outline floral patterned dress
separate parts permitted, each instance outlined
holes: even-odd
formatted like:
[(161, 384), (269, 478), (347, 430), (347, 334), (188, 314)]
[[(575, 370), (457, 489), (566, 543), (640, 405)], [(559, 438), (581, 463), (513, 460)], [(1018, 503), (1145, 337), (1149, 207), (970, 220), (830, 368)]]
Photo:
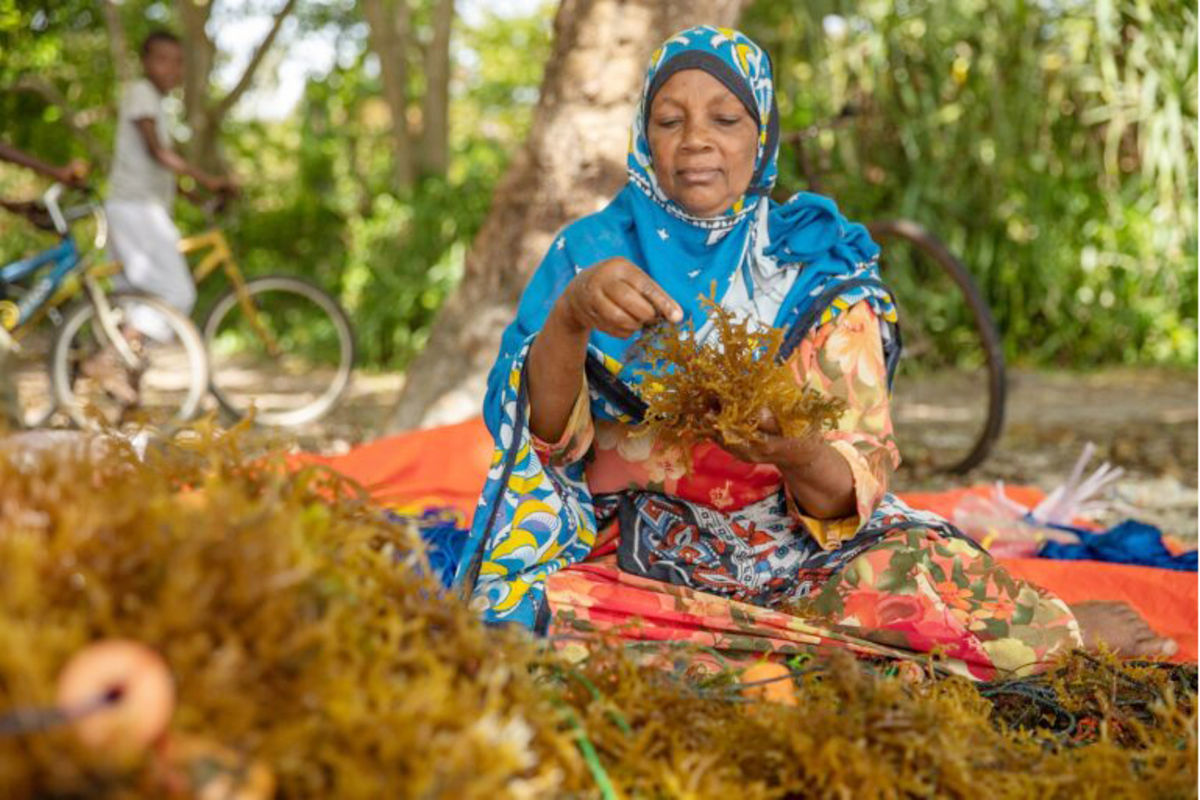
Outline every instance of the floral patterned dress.
[(1034, 671), (1060, 653), (1082, 644), (1078, 624), (1063, 601), (1035, 586), (1014, 579), (984, 551), (938, 516), (912, 510), (888, 492), (889, 477), (901, 460), (893, 437), (879, 320), (865, 301), (810, 332), (785, 365), (800, 384), (843, 399), (848, 407), (837, 428), (822, 436), (846, 460), (853, 476), (857, 513), (842, 519), (814, 519), (789, 496), (781, 474), (774, 466), (742, 462), (711, 442), (694, 445), (689, 454), (618, 422), (592, 420), (585, 385), (559, 442), (533, 442), (542, 463), (559, 466), (585, 459), (587, 484), (595, 499), (599, 536), (588, 559), (550, 575), (546, 593), (554, 620), (551, 632), (611, 630), (636, 640), (689, 642), (715, 649), (734, 661), (770, 655), (781, 657), (831, 643), (867, 653), (907, 656), (937, 652), (950, 670), (981, 680)]

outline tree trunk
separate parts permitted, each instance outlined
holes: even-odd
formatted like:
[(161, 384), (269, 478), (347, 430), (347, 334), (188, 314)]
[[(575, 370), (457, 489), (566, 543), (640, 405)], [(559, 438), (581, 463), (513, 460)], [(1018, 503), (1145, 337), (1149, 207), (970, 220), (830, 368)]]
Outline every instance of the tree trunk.
[(183, 102), (185, 119), (192, 135), (185, 150), (186, 155), (193, 161), (206, 168), (212, 168), (212, 161), (216, 159), (215, 148), (216, 135), (210, 118), (209, 83), (215, 55), (215, 46), (207, 33), (206, 27), (213, 5), (202, 0), (177, 0), (177, 10), (182, 30), (184, 57)]
[(562, 0), (554, 24), (554, 46), (544, 74), (531, 132), (494, 193), (490, 211), (468, 254), (462, 284), (441, 310), (424, 351), (413, 361), (389, 422), (389, 430), (452, 423), (480, 413), (488, 372), (497, 354), (501, 330), (512, 319), (520, 293), (559, 229), (569, 222), (601, 208), (624, 184), (629, 127), (650, 52), (675, 31), (694, 24), (734, 25), (744, 0)]
[(425, 63), (426, 92), (423, 100), (422, 129), (420, 156), (422, 174), (445, 175), (448, 165), (448, 121), (451, 31), (454, 15), (454, 0), (435, 0), (432, 23), (433, 33)]
[(134, 73), (129, 57), (126, 37), (123, 24), (120, 17), (120, 10), (112, 0), (103, 0), (102, 4), (113, 62), (114, 71), (119, 85), (123, 85), (133, 79)]
[(272, 25), (253, 53), (237, 82), (227, 94), (215, 101), (210, 95), (211, 75), (215, 58), (215, 45), (208, 36), (206, 27), (213, 5), (209, 0), (179, 0), (177, 5), (183, 31), (185, 61), (184, 94), (185, 116), (192, 133), (186, 152), (192, 162), (209, 172), (222, 173), (226, 171), (219, 154), (219, 134), (225, 117), (252, 84), (255, 76), (266, 55), (273, 45), (285, 21), (295, 8), (297, 0), (285, 0), (273, 17)]
[(391, 136), (393, 144), (393, 169), (398, 190), (407, 187), (413, 180), (413, 159), (411, 137), (408, 121), (408, 59), (411, 34), (410, 13), (407, 0), (362, 0), (362, 9), (368, 24), (368, 40), (379, 61), (384, 98), (389, 108), (391, 119)]

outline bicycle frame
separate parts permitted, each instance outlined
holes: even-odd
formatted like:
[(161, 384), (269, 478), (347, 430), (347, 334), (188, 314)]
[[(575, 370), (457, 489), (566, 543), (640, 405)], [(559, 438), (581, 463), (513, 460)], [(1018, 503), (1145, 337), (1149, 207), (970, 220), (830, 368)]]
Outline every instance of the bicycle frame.
[(275, 337), (261, 323), (257, 308), (246, 288), (246, 281), (235, 259), (223, 231), (219, 228), (213, 228), (204, 233), (180, 239), (179, 250), (185, 257), (207, 249), (208, 253), (204, 255), (192, 269), (193, 279), (198, 285), (219, 269), (223, 270), (238, 297), (238, 302), (251, 324), (253, 329), (266, 346), (271, 356), (277, 356), (280, 351)]
[[(227, 277), (241, 296), (244, 292), (245, 281), (235, 261), (227, 240), (221, 230), (215, 228), (202, 234), (183, 238), (178, 242), (178, 250), (185, 257), (207, 248), (211, 250), (191, 270), (193, 281), (198, 285), (222, 266)], [(122, 268), (119, 261), (111, 261), (96, 270), (102, 276), (109, 276), (119, 273)]]
[(52, 262), (54, 267), (41, 279), (17, 302), (9, 300), (0, 300), (0, 327), (14, 334), (14, 338), (20, 338), (25, 330), (33, 326), (27, 324), (36, 316), (40, 318), (39, 312), (44, 312), (43, 306), (54, 296), (67, 278), (80, 265), (80, 253), (72, 237), (66, 234), (59, 244), (25, 259), (19, 260), (0, 268), (0, 282), (14, 283), (25, 278)]
[(223, 231), (218, 228), (214, 228), (206, 232), (181, 239), (179, 243), (179, 253), (187, 256), (207, 248), (211, 251), (206, 254), (192, 270), (194, 280), (198, 284), (222, 266), (228, 278), (235, 287), (244, 286), (244, 281)]
[[(96, 310), (101, 334), (110, 341), (126, 364), (132, 367), (139, 363), (139, 359), (119, 332), (111, 307), (98, 281), (103, 269), (83, 268), (84, 260), (68, 227), (68, 218), (57, 203), (64, 187), (55, 183), (44, 195), (44, 200), (60, 238), (59, 244), (25, 259), (18, 260), (0, 268), (0, 280), (6, 283), (15, 283), (49, 264), (55, 264), (18, 302), (0, 299), (0, 327), (6, 334), (5, 346), (19, 349), (21, 339), (50, 311), (77, 294), (80, 281), (88, 298)], [(101, 216), (101, 247), (106, 230)], [(68, 281), (79, 272), (79, 282)]]

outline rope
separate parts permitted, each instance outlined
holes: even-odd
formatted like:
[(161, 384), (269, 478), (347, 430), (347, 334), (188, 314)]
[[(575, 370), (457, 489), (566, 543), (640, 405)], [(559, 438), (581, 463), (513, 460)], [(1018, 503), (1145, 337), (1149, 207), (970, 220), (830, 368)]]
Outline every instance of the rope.
[(0, 716), (0, 736), (12, 736), (28, 734), (66, 725), (116, 704), (122, 699), (123, 691), (120, 687), (114, 687), (72, 708), (65, 709), (57, 707), (31, 707), (13, 709)]

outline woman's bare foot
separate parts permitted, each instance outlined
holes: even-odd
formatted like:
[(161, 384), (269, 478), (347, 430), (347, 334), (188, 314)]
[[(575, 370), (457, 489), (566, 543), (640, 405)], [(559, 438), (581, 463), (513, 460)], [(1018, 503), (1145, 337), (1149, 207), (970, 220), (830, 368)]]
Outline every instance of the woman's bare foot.
[(1070, 607), (1079, 623), (1086, 650), (1095, 650), (1102, 643), (1121, 656), (1144, 658), (1171, 657), (1177, 650), (1179, 645), (1173, 640), (1159, 635), (1152, 630), (1142, 616), (1125, 602), (1082, 602)]

